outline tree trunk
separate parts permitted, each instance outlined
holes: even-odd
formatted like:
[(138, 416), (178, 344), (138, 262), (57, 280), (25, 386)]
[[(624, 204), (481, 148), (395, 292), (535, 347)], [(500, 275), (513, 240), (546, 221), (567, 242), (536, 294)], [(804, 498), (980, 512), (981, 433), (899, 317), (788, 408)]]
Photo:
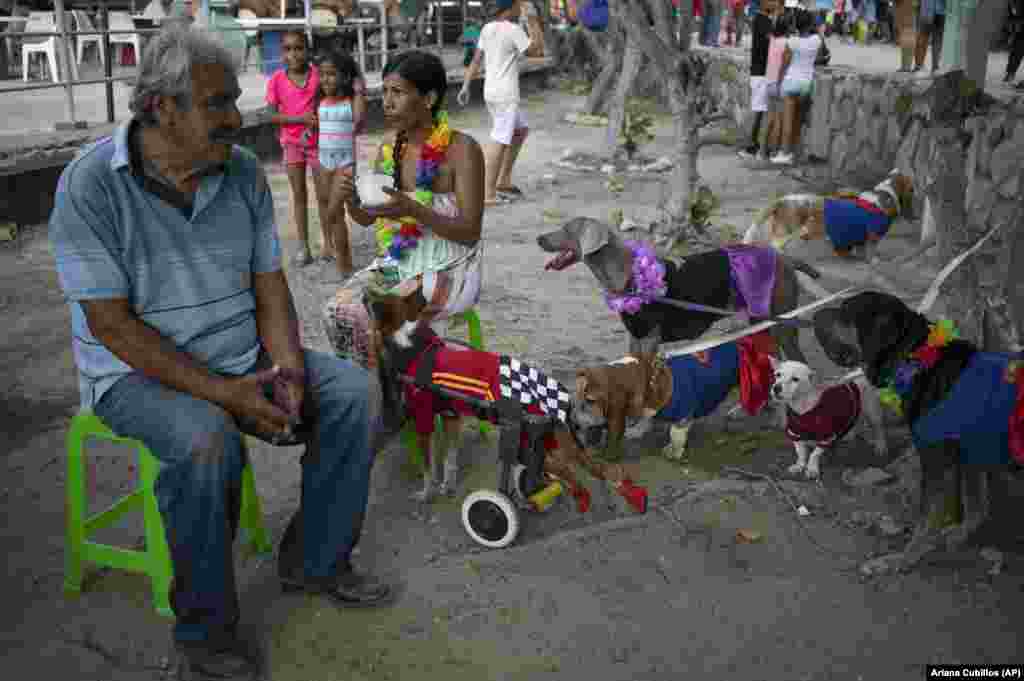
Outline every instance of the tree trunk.
[(622, 130), (625, 117), (626, 101), (639, 72), (643, 55), (636, 42), (627, 35), (622, 65), (622, 72), (619, 78), (609, 109), (609, 121), (606, 133), (606, 153), (610, 156), (614, 155), (618, 147), (618, 137)]
[[(931, 153), (924, 182), (925, 195), (931, 204), (941, 262), (948, 262), (971, 245), (972, 240), (968, 226), (968, 218), (965, 207), (967, 180), (964, 162), (965, 142), (963, 130), (946, 126), (932, 129), (926, 133), (931, 138)], [(967, 259), (949, 277), (943, 287), (949, 316), (956, 322), (962, 338), (981, 344), (983, 306), (978, 306), (977, 276), (973, 259)]]
[(671, 198), (667, 206), (668, 220), (673, 231), (683, 229), (690, 224), (690, 205), (698, 180), (699, 134), (694, 122), (693, 100), (683, 89), (680, 83), (671, 83), (668, 87), (668, 100), (674, 123), (675, 143), (672, 154), (673, 168), (670, 181)]
[(988, 58), (993, 39), (1005, 19), (1008, 9), (1008, 0), (947, 0), (946, 20), (942, 46), (941, 70), (945, 72), (964, 70), (967, 77), (982, 91), (985, 86)]
[(625, 47), (625, 37), (623, 32), (609, 27), (608, 38), (603, 53), (603, 68), (594, 82), (583, 112), (592, 115), (605, 112), (608, 107), (609, 97), (616, 82), (616, 75), (621, 71)]

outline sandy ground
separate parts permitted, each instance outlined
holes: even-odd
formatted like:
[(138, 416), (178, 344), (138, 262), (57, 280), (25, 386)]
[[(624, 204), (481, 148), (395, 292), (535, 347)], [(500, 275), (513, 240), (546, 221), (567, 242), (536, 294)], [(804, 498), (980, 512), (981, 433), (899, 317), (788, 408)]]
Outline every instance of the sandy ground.
[[(239, 558), (244, 633), (266, 650), (268, 677), (276, 681), (330, 681), (334, 679), (670, 679), (698, 669), (711, 679), (920, 679), (928, 662), (1018, 662), (1024, 603), (1024, 569), (1018, 532), (1002, 530), (982, 539), (1003, 551), (1001, 571), (979, 556), (978, 546), (937, 558), (912, 576), (866, 581), (854, 569), (865, 556), (899, 548), (913, 496), (903, 483), (913, 478), (905, 459), (895, 463), (892, 484), (859, 488), (847, 484), (850, 474), (895, 460), (906, 448), (906, 430), (891, 427), (892, 456), (880, 462), (859, 439), (845, 444), (824, 463), (824, 481), (749, 482), (721, 475), (724, 464), (783, 478), (792, 452), (764, 418), (725, 423), (720, 417), (696, 429), (687, 461), (672, 465), (638, 446), (628, 456), (653, 495), (650, 513), (637, 517), (594, 482), (595, 507), (583, 517), (563, 499), (545, 515), (528, 517), (516, 546), (496, 553), (477, 550), (459, 525), (457, 499), (422, 507), (407, 500), (417, 481), (398, 445), (379, 452), (370, 512), (357, 563), (401, 582), (401, 599), (390, 609), (364, 612), (339, 611), (314, 598), (281, 596), (270, 558)], [(116, 681), (157, 678), (168, 649), (169, 622), (153, 613), (146, 579), (111, 571), (92, 571), (81, 599), (61, 598), (63, 542), (63, 441), (78, 398), (70, 346), (68, 313), (61, 297), (44, 228), (37, 228), (0, 250), (0, 317), (3, 321), (0, 414), (6, 433), (0, 506), (7, 521), (0, 536), (5, 562), (0, 648), (5, 668), (52, 678)], [(545, 273), (536, 235), (572, 216), (648, 215), (664, 196), (659, 177), (625, 178), (625, 192), (611, 196), (600, 177), (572, 174), (552, 165), (565, 149), (598, 149), (604, 131), (559, 122), (581, 99), (552, 91), (527, 100), (532, 130), (515, 178), (529, 199), (489, 211), (485, 219), (486, 283), (480, 306), (489, 348), (516, 354), (566, 380), (577, 367), (622, 356), (627, 335), (599, 297), (586, 269)], [(729, 150), (707, 152), (700, 169), (724, 205), (713, 221), (723, 230), (743, 228), (769, 197), (807, 186), (775, 170), (746, 170)], [(252, 453), (267, 524), (276, 541), (298, 499), (298, 451), (259, 445)], [(302, 318), (305, 344), (326, 351), (318, 310), (333, 288), (330, 271), (314, 266), (288, 273)], [(125, 493), (133, 480), (125, 450), (97, 445), (91, 450), (97, 463), (93, 509)], [(495, 485), (495, 441), (468, 431), (463, 441), (464, 492)], [(824, 285), (835, 290), (863, 275), (855, 266), (836, 263), (821, 245), (804, 252), (826, 272)], [(287, 180), (271, 168), (286, 256), (298, 248), (289, 220)], [(893, 279), (909, 291), (922, 291), (937, 266), (928, 262)], [(481, 108), (455, 115), (455, 125), (483, 139), (488, 128)], [(914, 225), (902, 225), (884, 243), (886, 253), (905, 252), (914, 242)], [(142, 537), (131, 523), (100, 538), (132, 545)], [(367, 233), (353, 230), (357, 265), (371, 259)], [(670, 142), (668, 122), (661, 120), (658, 138), (644, 153), (655, 154)], [(807, 336), (802, 342), (816, 366), (835, 375)], [(890, 536), (869, 518), (884, 511), (894, 520)], [(801, 522), (790, 504), (806, 505), (812, 514)], [(758, 537), (754, 543), (736, 542), (739, 529)]]

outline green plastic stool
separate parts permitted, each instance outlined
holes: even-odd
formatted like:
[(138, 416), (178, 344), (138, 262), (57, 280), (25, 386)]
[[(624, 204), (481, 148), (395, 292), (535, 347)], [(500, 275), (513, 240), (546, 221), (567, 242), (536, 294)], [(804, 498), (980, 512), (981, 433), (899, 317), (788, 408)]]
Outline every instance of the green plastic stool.
[[(90, 409), (82, 409), (72, 420), (67, 437), (66, 530), (64, 593), (68, 596), (80, 596), (84, 562), (146, 574), (152, 582), (154, 606), (160, 615), (174, 617), (169, 602), (169, 589), (173, 571), (163, 523), (153, 489), (161, 464), (141, 441), (116, 435)], [(130, 445), (136, 450), (138, 457), (139, 484), (137, 488), (105, 511), (87, 517), (86, 480), (84, 443), (90, 437)], [(256, 491), (252, 466), (248, 464), (243, 468), (240, 525), (245, 542), (254, 554), (268, 553), (273, 550), (263, 523), (260, 501)], [(89, 538), (94, 531), (112, 525), (129, 512), (142, 510), (144, 521), (145, 549), (137, 550), (93, 542)]]
[[(468, 330), (469, 344), (472, 348), (483, 351), (485, 349), (481, 321), (474, 307), (451, 317), (449, 323), (451, 327), (463, 321), (467, 324)], [(419, 466), (425, 466), (424, 456), (420, 450), (412, 424), (408, 421), (402, 430), (401, 439), (412, 461)], [(479, 420), (479, 432), (485, 437), (493, 431), (490, 422)], [(436, 421), (436, 428), (438, 432), (441, 427), (441, 420), (439, 416)]]

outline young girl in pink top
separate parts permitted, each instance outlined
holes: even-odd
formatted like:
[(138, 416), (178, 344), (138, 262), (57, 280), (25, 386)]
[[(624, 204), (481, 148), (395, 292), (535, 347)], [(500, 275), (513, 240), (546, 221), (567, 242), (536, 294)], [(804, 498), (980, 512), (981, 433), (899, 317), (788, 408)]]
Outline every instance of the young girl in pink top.
[[(312, 263), (308, 230), (308, 202), (306, 172), (307, 165), (312, 170), (315, 188), (320, 188), (317, 140), (317, 98), (320, 87), (318, 70), (309, 63), (307, 39), (303, 31), (286, 32), (281, 38), (284, 68), (274, 73), (267, 83), (266, 102), (274, 114), (271, 122), (280, 125), (280, 142), (283, 153), (283, 158), (291, 189), (293, 216), (301, 245), (301, 249), (292, 263), (301, 267)], [(321, 217), (327, 214), (327, 197), (317, 189), (316, 197)], [(329, 244), (323, 218), (321, 218), (322, 243)]]
[(781, 148), (783, 127), (782, 122), (782, 103), (780, 85), (783, 74), (783, 59), (786, 47), (786, 41), (789, 30), (789, 23), (784, 15), (780, 15), (775, 22), (770, 40), (765, 77), (769, 84), (769, 99), (767, 131), (766, 141), (761, 153), (762, 158), (768, 158), (770, 149), (777, 150)]

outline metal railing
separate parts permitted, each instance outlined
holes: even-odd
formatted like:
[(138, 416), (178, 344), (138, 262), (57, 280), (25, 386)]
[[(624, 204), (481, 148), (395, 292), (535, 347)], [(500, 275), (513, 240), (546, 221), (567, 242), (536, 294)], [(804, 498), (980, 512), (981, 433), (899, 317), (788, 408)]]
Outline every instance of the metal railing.
[[(66, 91), (68, 114), (73, 125), (77, 125), (74, 92), (76, 86), (105, 84), (107, 123), (116, 121), (113, 86), (114, 82), (133, 82), (135, 75), (114, 76), (110, 36), (126, 34), (144, 36), (160, 33), (165, 27), (122, 29), (110, 29), (110, 11), (106, 0), (100, 2), (99, 27), (92, 30), (69, 30), (70, 13), (64, 9), (64, 0), (55, 0), (54, 31), (13, 31), (0, 33), (0, 38), (57, 38), (55, 47), (57, 70), (53, 82), (0, 87), (0, 96), (60, 88)], [(427, 49), (440, 52), (446, 44), (445, 37), (450, 35), (450, 27), (457, 26), (461, 36), (465, 32), (469, 0), (459, 0), (462, 12), (459, 22), (444, 22), (445, 6), (452, 7), (453, 1), (433, 3), (434, 17), (426, 21), (410, 19), (398, 24), (389, 21), (383, 3), (373, 3), (380, 14), (380, 21), (357, 16), (339, 19), (337, 26), (313, 24), (310, 2), (305, 0), (305, 22), (296, 22), (294, 26), (305, 31), (312, 43), (328, 36), (356, 32), (356, 58), (365, 77), (367, 59), (379, 58), (378, 71), (386, 67), (389, 57), (413, 49)], [(265, 18), (256, 20), (269, 26), (261, 26), (251, 20), (211, 10), (208, 0), (202, 0), (202, 10), (195, 20), (190, 16), (141, 18), (166, 25), (173, 22), (195, 23), (215, 33), (241, 32), (265, 34), (284, 30), (284, 21), (278, 18)], [(79, 79), (71, 39), (76, 36), (101, 36), (99, 48), (103, 53), (103, 78)], [(435, 33), (432, 45), (408, 46), (394, 50), (388, 48), (394, 31), (414, 32), (421, 41), (426, 28)], [(269, 60), (261, 49), (260, 66), (264, 74), (281, 67), (281, 59)], [(368, 31), (379, 31), (381, 48), (368, 51), (366, 43)], [(27, 22), (29, 17), (11, 17), (2, 23)], [(236, 25), (223, 25), (216, 22), (230, 18)], [(142, 54), (135, 54), (136, 65)], [(29, 61), (22, 59), (27, 70)]]

